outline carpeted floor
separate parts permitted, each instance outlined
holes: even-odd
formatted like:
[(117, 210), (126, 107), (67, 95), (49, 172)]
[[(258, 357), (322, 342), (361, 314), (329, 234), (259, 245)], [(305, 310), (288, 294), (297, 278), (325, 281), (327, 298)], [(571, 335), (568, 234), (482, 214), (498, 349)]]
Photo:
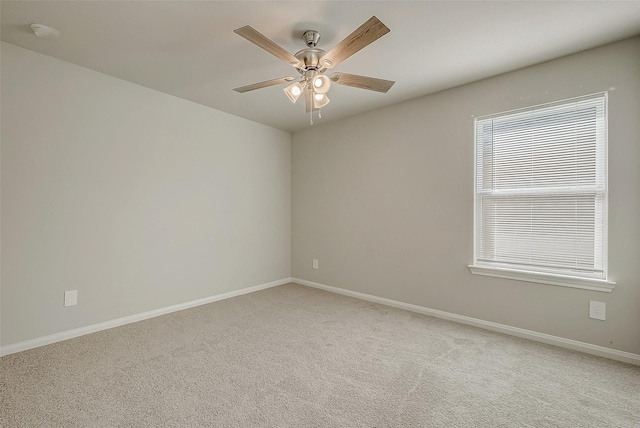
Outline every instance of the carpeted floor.
[(280, 286), (0, 358), (0, 427), (29, 427), (446, 427), (640, 427), (640, 367), (591, 356), (293, 284)]

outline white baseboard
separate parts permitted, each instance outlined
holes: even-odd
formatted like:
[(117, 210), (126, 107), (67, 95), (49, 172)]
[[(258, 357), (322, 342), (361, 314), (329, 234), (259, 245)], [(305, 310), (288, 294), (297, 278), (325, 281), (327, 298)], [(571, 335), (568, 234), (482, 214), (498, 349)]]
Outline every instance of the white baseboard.
[(291, 282), (393, 307), (482, 328), (531, 340), (561, 347), (636, 365), (640, 365), (640, 355), (564, 338), (492, 322), (442, 311), (371, 295), (313, 282), (296, 278), (285, 278), (279, 280), (212, 296), (108, 321), (21, 342), (0, 347), (0, 356), (11, 354), (96, 332), (120, 326), (178, 311), (246, 294)]
[(136, 322), (182, 310), (230, 298), (281, 285), (291, 282), (291, 277), (279, 280), (245, 288), (204, 298), (178, 304), (112, 320), (54, 334), (0, 347), (0, 356), (11, 354), (62, 341), (88, 334)]
[(291, 281), (298, 284), (316, 288), (368, 301), (440, 318), (510, 335), (581, 352), (624, 362), (640, 366), (640, 355), (564, 338), (515, 327), (465, 316), (406, 303), (322, 284), (291, 277)]

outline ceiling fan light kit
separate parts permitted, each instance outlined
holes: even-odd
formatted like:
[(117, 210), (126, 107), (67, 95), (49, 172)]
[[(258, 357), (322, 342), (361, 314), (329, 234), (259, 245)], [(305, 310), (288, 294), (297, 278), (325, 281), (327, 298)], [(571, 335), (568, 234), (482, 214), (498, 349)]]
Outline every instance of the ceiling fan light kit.
[(304, 94), (306, 110), (310, 115), (310, 124), (313, 124), (313, 110), (319, 110), (330, 102), (327, 95), (332, 83), (386, 93), (391, 87), (396, 82), (357, 75), (336, 72), (327, 77), (324, 73), (390, 31), (377, 17), (373, 16), (328, 52), (316, 47), (321, 35), (317, 30), (309, 30), (304, 32), (302, 37), (307, 47), (293, 55), (248, 25), (233, 31), (239, 35), (294, 67), (300, 75), (297, 79), (292, 77), (284, 77), (241, 87), (233, 88), (237, 92), (242, 93), (287, 82), (296, 81), (284, 89), (284, 93), (292, 103), (296, 103), (299, 97)]

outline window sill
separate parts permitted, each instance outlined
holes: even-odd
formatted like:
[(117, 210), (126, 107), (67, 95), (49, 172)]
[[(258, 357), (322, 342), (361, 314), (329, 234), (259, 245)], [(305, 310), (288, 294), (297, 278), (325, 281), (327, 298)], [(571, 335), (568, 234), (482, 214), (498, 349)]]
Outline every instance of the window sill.
[(472, 274), (495, 277), (554, 285), (577, 288), (603, 292), (611, 292), (615, 286), (615, 282), (604, 280), (557, 275), (500, 268), (475, 265), (468, 265)]

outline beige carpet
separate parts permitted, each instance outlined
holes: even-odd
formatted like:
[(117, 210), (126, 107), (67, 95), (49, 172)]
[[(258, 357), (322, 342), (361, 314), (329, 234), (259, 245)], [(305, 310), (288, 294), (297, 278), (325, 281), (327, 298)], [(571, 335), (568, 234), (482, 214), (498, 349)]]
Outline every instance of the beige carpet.
[(318, 427), (640, 427), (640, 367), (586, 355), (293, 284), (289, 284), (0, 358), (0, 425), (6, 427)]

